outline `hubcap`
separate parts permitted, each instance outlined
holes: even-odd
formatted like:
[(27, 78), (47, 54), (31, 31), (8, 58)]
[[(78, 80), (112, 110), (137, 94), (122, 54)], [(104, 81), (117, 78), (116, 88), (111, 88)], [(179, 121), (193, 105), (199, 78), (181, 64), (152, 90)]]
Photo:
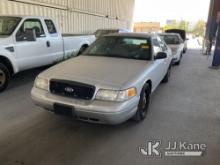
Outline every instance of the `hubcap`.
[(145, 115), (148, 107), (149, 101), (149, 97), (146, 93), (146, 91), (143, 96), (142, 103), (142, 114)]
[(0, 68), (0, 87), (1, 87), (5, 84), (6, 78), (5, 74)]

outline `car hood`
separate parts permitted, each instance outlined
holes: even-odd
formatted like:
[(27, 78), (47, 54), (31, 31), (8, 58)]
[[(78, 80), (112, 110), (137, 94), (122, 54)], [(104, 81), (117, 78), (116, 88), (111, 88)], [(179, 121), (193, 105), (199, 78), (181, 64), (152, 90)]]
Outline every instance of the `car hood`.
[(58, 79), (74, 81), (80, 82), (97, 86), (109, 88), (117, 88), (115, 89), (121, 88), (129, 82), (135, 79), (138, 75), (143, 73), (148, 66), (152, 63), (149, 61), (138, 60), (118, 58), (107, 57), (89, 56), (84, 55), (69, 60), (55, 66), (51, 68), (39, 75), (41, 77), (51, 79)]

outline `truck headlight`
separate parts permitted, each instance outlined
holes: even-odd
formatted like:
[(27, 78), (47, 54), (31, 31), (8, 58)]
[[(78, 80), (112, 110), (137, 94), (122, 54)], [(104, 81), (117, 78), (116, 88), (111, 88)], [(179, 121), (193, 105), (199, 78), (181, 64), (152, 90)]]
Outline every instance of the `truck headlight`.
[(96, 99), (98, 100), (111, 101), (116, 101), (120, 102), (121, 101), (125, 101), (137, 95), (136, 88), (130, 88), (126, 90), (119, 90), (121, 91), (113, 90), (102, 89), (98, 90), (98, 91), (96, 95)]
[(41, 89), (49, 91), (49, 81), (47, 79), (39, 78), (37, 77), (35, 81), (35, 87)]

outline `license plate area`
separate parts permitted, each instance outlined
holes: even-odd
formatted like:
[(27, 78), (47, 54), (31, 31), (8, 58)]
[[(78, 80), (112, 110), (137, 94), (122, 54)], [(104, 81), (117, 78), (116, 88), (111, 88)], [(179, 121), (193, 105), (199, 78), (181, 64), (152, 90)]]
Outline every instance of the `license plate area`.
[(74, 115), (74, 107), (61, 104), (55, 103), (54, 106), (54, 112), (55, 114), (64, 116), (73, 117)]

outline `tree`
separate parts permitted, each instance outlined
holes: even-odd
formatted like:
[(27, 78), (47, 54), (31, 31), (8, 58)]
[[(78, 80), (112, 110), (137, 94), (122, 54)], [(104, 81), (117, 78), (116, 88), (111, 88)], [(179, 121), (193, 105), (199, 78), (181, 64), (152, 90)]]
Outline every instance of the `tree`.
[(178, 22), (175, 20), (174, 20), (169, 24), (165, 25), (163, 29), (164, 31), (170, 29), (179, 29), (186, 30), (188, 33), (189, 29), (189, 22), (183, 20), (179, 22)]
[(189, 22), (183, 20), (181, 21), (180, 22), (178, 26), (178, 29), (181, 29), (187, 31), (185, 32), (189, 32)]
[(199, 20), (194, 27), (192, 32), (193, 32), (194, 35), (203, 37), (205, 33), (206, 24), (204, 20)]

